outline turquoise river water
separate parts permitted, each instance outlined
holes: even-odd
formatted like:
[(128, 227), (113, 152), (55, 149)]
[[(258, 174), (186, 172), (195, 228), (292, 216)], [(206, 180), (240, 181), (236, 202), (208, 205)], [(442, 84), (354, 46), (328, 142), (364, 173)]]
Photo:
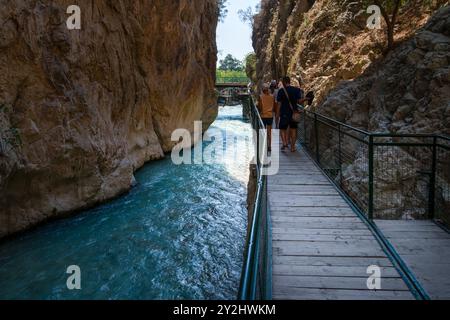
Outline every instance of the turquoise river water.
[[(0, 299), (236, 299), (242, 265), (247, 223), (246, 198), (251, 152), (244, 152), (245, 146), (251, 138), (251, 126), (242, 119), (242, 107), (226, 107), (221, 109), (218, 118), (210, 130), (231, 132), (235, 135), (233, 151), (211, 164), (174, 166), (169, 155), (165, 160), (149, 163), (135, 174), (139, 184), (124, 196), (70, 218), (51, 222), (34, 230), (0, 243)], [(69, 290), (66, 284), (68, 277), (67, 268), (72, 265), (80, 266), (81, 273), (81, 290)], [(230, 147), (230, 143), (222, 145), (225, 151)]]

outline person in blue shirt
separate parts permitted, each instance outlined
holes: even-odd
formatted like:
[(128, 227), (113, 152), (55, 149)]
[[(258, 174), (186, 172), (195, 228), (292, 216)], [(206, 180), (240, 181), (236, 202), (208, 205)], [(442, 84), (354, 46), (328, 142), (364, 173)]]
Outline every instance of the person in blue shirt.
[(277, 96), (277, 100), (279, 107), (278, 109), (279, 115), (276, 116), (279, 117), (279, 125), (280, 133), (283, 145), (282, 150), (283, 152), (288, 147), (290, 138), (291, 149), (292, 153), (296, 151), (296, 146), (298, 123), (294, 122), (292, 119), (294, 111), (294, 108), (298, 110), (298, 104), (303, 104), (306, 100), (304, 97), (304, 92), (299, 88), (291, 86), (291, 79), (288, 77), (284, 77), (282, 81), (284, 89), (282, 87), (279, 91)]

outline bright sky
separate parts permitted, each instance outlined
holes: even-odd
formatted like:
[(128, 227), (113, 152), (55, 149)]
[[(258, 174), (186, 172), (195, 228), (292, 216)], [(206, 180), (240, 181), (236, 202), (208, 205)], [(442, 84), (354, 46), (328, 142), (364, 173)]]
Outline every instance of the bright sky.
[(219, 52), (218, 59), (223, 59), (227, 54), (231, 54), (238, 59), (243, 60), (247, 54), (253, 51), (251, 36), (252, 31), (249, 24), (241, 21), (238, 14), (239, 9), (245, 9), (250, 6), (254, 9), (256, 5), (261, 1), (259, 0), (227, 0), (228, 14), (224, 22), (219, 24), (217, 31), (217, 43)]

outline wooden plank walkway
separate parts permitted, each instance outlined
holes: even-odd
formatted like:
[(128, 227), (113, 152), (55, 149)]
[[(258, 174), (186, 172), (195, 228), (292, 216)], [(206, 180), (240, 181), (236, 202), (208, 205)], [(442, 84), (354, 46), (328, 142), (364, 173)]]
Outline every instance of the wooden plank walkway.
[[(413, 299), (413, 296), (397, 271), (380, 246), (371, 232), (353, 211), (315, 164), (302, 150), (296, 153), (287, 152), (280, 155), (280, 170), (278, 175), (268, 177), (268, 199), (271, 212), (273, 237), (272, 241), (273, 255), (273, 299), (311, 299), (315, 300), (324, 299), (338, 300), (343, 299)], [(382, 274), (381, 290), (374, 291), (367, 288), (367, 268), (372, 265), (380, 266)], [(280, 146), (273, 145), (274, 150)]]
[(450, 299), (450, 234), (445, 231), (431, 221), (408, 221), (404, 220), (400, 221), (376, 220), (376, 224), (396, 250), (428, 294), (431, 299)]

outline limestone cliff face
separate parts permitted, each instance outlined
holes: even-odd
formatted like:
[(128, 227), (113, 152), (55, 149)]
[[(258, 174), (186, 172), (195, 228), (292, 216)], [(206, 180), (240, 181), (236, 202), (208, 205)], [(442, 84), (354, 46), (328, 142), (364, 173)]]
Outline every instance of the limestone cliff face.
[[(450, 6), (437, 12), (424, 27), (420, 29), (409, 39), (404, 41), (385, 58), (373, 64), (360, 76), (352, 81), (341, 82), (335, 89), (331, 90), (323, 103), (317, 107), (319, 112), (357, 127), (373, 132), (388, 132), (396, 134), (438, 133), (450, 136)], [(414, 148), (388, 148), (376, 148), (375, 169), (379, 178), (376, 182), (377, 196), (375, 200), (376, 216), (386, 218), (419, 218), (426, 217), (428, 198), (428, 177), (417, 174), (417, 168), (424, 168), (423, 172), (431, 169), (431, 150)], [(366, 187), (364, 180), (367, 170), (364, 161), (356, 161), (343, 171), (346, 189), (351, 193), (363, 193)], [(448, 152), (440, 152), (439, 163), (447, 169), (438, 171), (437, 176), (438, 183), (437, 192), (438, 207), (447, 208), (447, 216), (443, 215), (442, 219), (448, 219), (450, 200), (447, 193), (449, 183), (448, 166), (450, 159)], [(388, 171), (386, 163), (390, 164)]]
[[(277, 79), (285, 75), (300, 75), (304, 81), (306, 89), (316, 91), (316, 105), (320, 105), (331, 90), (340, 82), (354, 79), (362, 74), (372, 63), (381, 59), (385, 43), (385, 30), (369, 30), (366, 26), (369, 16), (366, 12), (367, 7), (363, 5), (361, 1), (337, 0), (262, 0), (262, 11), (255, 18), (253, 38), (253, 44), (257, 57), (257, 73), (260, 81), (268, 81), (272, 79)], [(448, 0), (436, 0), (432, 1), (410, 1), (411, 4), (403, 9), (396, 30), (396, 37), (397, 43), (407, 39), (426, 23), (436, 8), (441, 6)]]
[(322, 104), (318, 106), (319, 112), (328, 114), (341, 121), (375, 132), (408, 133), (439, 133), (450, 134), (450, 7), (447, 6), (436, 13), (424, 27), (419, 29), (414, 35), (400, 44), (385, 58), (373, 64), (361, 75), (352, 81), (344, 81), (331, 91)]
[(58, 216), (99, 203), (128, 190), (134, 181), (133, 173), (147, 161), (160, 158), (171, 148), (170, 135), (175, 128), (192, 129), (194, 120), (203, 120), (206, 128), (214, 119), (217, 113), (214, 85), (216, 58), (215, 32), (217, 21), (217, 6), (215, 0), (165, 0), (109, 1), (81, 0), (76, 2), (81, 7), (82, 30), (67, 30), (67, 9), (74, 1), (0, 0), (0, 8), (0, 150), (0, 237), (22, 230), (46, 219)]
[[(376, 31), (365, 28), (368, 15), (359, 1), (337, 0), (279, 0), (265, 0), (261, 12), (255, 19), (253, 41), (258, 60), (257, 73), (260, 82), (280, 77), (286, 74), (291, 76), (298, 74), (303, 78), (305, 90), (314, 90), (317, 98), (312, 109), (340, 121), (373, 132), (410, 133), (435, 133), (450, 134), (450, 8), (447, 1), (412, 1), (402, 10), (396, 33), (397, 46), (385, 58), (382, 53), (385, 42), (384, 30)], [(375, 199), (376, 215), (385, 218), (421, 218), (426, 214), (429, 178), (417, 175), (417, 168), (425, 167), (428, 171), (430, 162), (425, 151), (418, 155), (411, 151), (387, 149), (378, 151), (374, 166), (383, 168), (383, 160), (392, 164), (387, 173), (378, 168), (379, 178), (376, 182), (377, 199)], [(367, 190), (367, 154), (355, 145), (348, 143), (346, 153), (355, 156), (352, 163), (343, 168), (344, 189), (350, 194), (365, 197)], [(324, 153), (321, 160), (332, 163), (338, 142), (328, 136), (326, 130), (321, 130)], [(448, 175), (438, 176), (442, 183), (448, 185)], [(444, 200), (449, 207), (448, 195)], [(443, 163), (448, 163), (449, 159), (443, 159)]]

